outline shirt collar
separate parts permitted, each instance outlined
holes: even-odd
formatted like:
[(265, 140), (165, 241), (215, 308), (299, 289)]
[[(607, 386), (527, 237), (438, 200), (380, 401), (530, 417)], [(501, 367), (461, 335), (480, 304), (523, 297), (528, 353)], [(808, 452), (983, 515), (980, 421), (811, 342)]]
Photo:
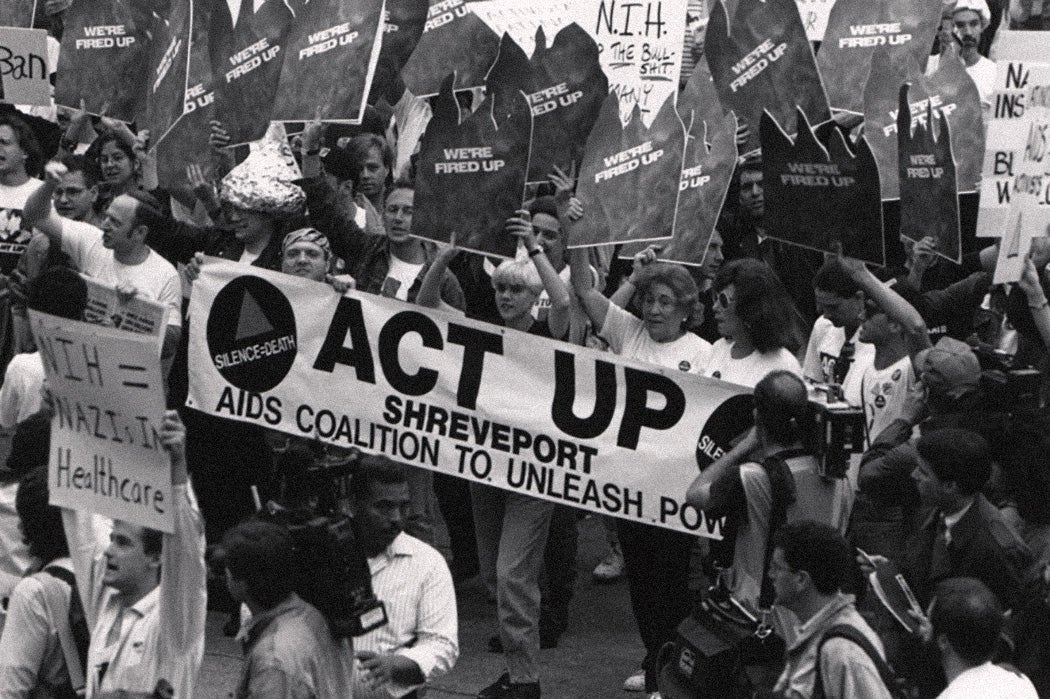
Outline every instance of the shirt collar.
[(293, 591), (289, 597), (273, 608), (252, 616), (243, 624), (237, 635), (235, 640), (240, 641), (246, 650), (252, 646), (269, 624), (277, 618), (299, 607), (303, 604), (298, 595)]
[(797, 635), (789, 650), (797, 649), (809, 641), (811, 637), (823, 630), (828, 620), (845, 608), (855, 603), (854, 595), (837, 592), (815, 615), (797, 627)]
[(408, 536), (405, 532), (400, 532), (395, 538), (385, 549), (375, 556), (368, 558), (369, 567), (373, 575), (384, 567), (395, 558), (405, 556), (411, 556), (413, 552)]
[(943, 515), (944, 522), (946, 533), (946, 539), (949, 544), (951, 540), (951, 530), (966, 514), (973, 506), (976, 500), (976, 498), (961, 509), (951, 514)]
[(146, 616), (157, 606), (159, 599), (159, 585), (157, 585), (146, 595), (133, 605), (127, 608), (142, 617)]

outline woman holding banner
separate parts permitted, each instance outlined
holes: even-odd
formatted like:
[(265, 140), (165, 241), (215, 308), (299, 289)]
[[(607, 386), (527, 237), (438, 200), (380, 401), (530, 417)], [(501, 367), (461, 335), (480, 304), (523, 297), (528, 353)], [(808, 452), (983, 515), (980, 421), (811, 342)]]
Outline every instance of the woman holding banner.
[[(573, 249), (570, 254), (573, 287), (593, 325), (614, 353), (658, 366), (694, 373), (705, 372), (711, 356), (711, 345), (688, 330), (699, 322), (702, 313), (697, 286), (691, 275), (680, 265), (657, 261), (656, 249), (651, 246), (635, 256), (634, 269), (625, 284), (632, 287), (643, 318), (638, 319), (606, 298), (593, 287), (584, 249)], [(617, 518), (617, 530), (624, 556), (633, 613), (646, 649), (641, 671), (628, 678), (624, 690), (653, 692), (657, 690), (657, 656), (663, 644), (673, 639), (678, 625), (692, 610), (688, 587), (690, 553), (695, 537), (671, 530)]]

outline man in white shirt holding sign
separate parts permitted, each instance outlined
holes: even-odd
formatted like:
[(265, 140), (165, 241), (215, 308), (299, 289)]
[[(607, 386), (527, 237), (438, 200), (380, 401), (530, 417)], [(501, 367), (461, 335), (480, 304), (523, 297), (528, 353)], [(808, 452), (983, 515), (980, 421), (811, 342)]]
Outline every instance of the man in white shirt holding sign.
[(166, 369), (181, 336), (181, 286), (177, 271), (172, 265), (145, 244), (150, 229), (164, 224), (156, 199), (144, 191), (133, 191), (117, 196), (109, 206), (104, 216), (101, 229), (84, 222), (71, 220), (58, 215), (51, 206), (52, 194), (67, 173), (66, 165), (53, 160), (45, 166), (46, 182), (28, 198), (23, 215), (25, 222), (46, 235), (53, 244), (59, 245), (83, 274), (116, 288), (121, 295), (138, 296), (165, 304), (169, 310), (162, 354)]

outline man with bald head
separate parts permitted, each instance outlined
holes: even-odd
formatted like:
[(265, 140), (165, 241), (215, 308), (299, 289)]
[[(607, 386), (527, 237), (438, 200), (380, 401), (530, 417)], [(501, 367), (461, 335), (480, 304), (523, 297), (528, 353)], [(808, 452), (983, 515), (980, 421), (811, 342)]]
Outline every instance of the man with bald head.
[(844, 534), (852, 505), (852, 489), (845, 478), (826, 478), (821, 475), (820, 459), (812, 435), (812, 416), (805, 383), (790, 371), (777, 370), (766, 375), (754, 388), (755, 426), (739, 444), (703, 471), (689, 488), (686, 500), (710, 516), (729, 515), (731, 526), (736, 532), (731, 567), (726, 571), (728, 587), (736, 598), (757, 608), (761, 595), (763, 607), (772, 602), (772, 588), (765, 584), (772, 535), (781, 524), (806, 519), (828, 524)]

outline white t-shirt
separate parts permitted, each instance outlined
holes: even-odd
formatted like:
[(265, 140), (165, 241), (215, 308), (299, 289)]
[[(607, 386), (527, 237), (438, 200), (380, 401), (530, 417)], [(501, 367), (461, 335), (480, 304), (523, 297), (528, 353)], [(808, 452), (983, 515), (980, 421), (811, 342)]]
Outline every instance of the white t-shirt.
[(382, 296), (407, 301), (409, 291), (423, 268), (423, 263), (415, 264), (406, 262), (391, 254), (389, 260), (390, 262), (386, 278), (384, 279), (381, 291)]
[[(836, 366), (842, 348), (845, 343), (844, 329), (833, 325), (826, 317), (822, 316), (815, 321), (810, 337), (803, 366), (803, 372), (806, 379), (825, 384), (834, 383)], [(843, 390), (846, 401), (855, 406), (862, 404), (861, 387), (865, 370), (874, 362), (875, 351), (874, 344), (859, 342), (859, 327), (852, 339), (854, 347), (854, 356), (843, 382)]]
[(168, 262), (151, 249), (145, 261), (136, 265), (126, 265), (117, 261), (112, 251), (103, 246), (101, 229), (89, 224), (62, 218), (62, 249), (72, 258), (73, 262), (83, 274), (112, 286), (130, 286), (135, 288), (142, 297), (169, 305), (168, 324), (181, 328), (181, 289), (178, 271)]
[(711, 359), (703, 375), (752, 388), (772, 370), (786, 370), (802, 378), (803, 374), (798, 359), (786, 349), (782, 348), (766, 353), (760, 353), (756, 350), (746, 357), (735, 359), (731, 356), (733, 342), (721, 337), (712, 347)]
[(1038, 695), (1032, 683), (1026, 676), (1006, 669), (988, 662), (976, 667), (971, 668), (958, 675), (936, 699), (1037, 699)]
[(27, 182), (15, 187), (0, 184), (0, 269), (7, 271), (14, 268), (19, 255), (23, 252), (31, 236), (31, 232), (22, 229), (22, 216), (25, 203), (29, 196), (42, 184), (41, 180), (30, 178)]
[(677, 339), (669, 342), (656, 342), (651, 338), (642, 321), (616, 305), (610, 303), (600, 335), (609, 343), (611, 351), (624, 357), (670, 369), (676, 369), (692, 373), (701, 373), (707, 365), (711, 354), (711, 344), (694, 334), (687, 332)]
[(39, 352), (16, 354), (8, 364), (0, 392), (0, 427), (10, 428), (39, 411), (42, 401), (42, 391), (45, 375), (42, 359)]
[(863, 406), (869, 444), (892, 422), (899, 417), (908, 392), (918, 383), (910, 357), (905, 356), (890, 366), (880, 370), (875, 369), (874, 365), (869, 366), (863, 377)]

